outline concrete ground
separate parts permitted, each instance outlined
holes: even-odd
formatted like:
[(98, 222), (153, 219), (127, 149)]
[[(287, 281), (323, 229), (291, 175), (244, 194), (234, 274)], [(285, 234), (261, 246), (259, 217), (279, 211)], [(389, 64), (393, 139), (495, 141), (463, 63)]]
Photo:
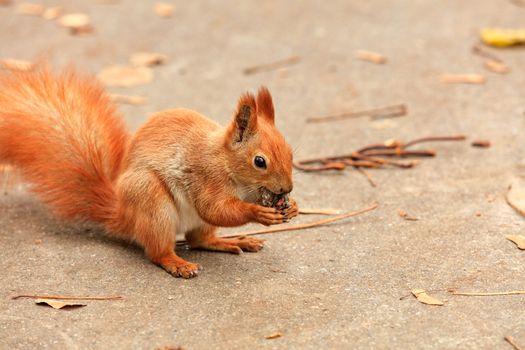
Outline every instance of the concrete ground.
[[(430, 135), (467, 134), (469, 141), (427, 145), (439, 154), (410, 170), (388, 168), (370, 172), (379, 185), (373, 189), (362, 175), (350, 169), (340, 173), (308, 174), (296, 172), (294, 195), (302, 207), (328, 207), (351, 211), (378, 201), (379, 209), (334, 225), (266, 236), (266, 247), (259, 253), (238, 256), (181, 249), (179, 255), (205, 267), (198, 279), (176, 279), (146, 260), (138, 248), (105, 237), (95, 225), (64, 224), (50, 215), (44, 206), (20, 186), (0, 198), (0, 265), (2, 284), (0, 291), (0, 349), (152, 349), (169, 345), (192, 349), (401, 349), (512, 349), (502, 338), (509, 335), (525, 347), (525, 296), (466, 297), (449, 295), (443, 289), (454, 287), (466, 291), (505, 291), (525, 289), (525, 255), (503, 236), (523, 233), (525, 220), (506, 204), (503, 195), (510, 182), (524, 175), (525, 49), (489, 49), (510, 66), (510, 74), (500, 75), (483, 70), (482, 59), (470, 52), (484, 26), (522, 27), (525, 9), (509, 1), (386, 1), (177, 1), (174, 17), (161, 20), (151, 9), (154, 2), (123, 0), (108, 4), (94, 1), (62, 0), (66, 12), (85, 12), (92, 16), (95, 33), (76, 37), (49, 20), (14, 14), (14, 6), (0, 7), (0, 58), (34, 59), (45, 55), (58, 68), (71, 63), (82, 70), (96, 73), (109, 64), (125, 64), (130, 54), (140, 50), (163, 52), (170, 60), (156, 69), (154, 82), (138, 87), (110, 91), (147, 96), (150, 102), (143, 106), (121, 106), (127, 122), (135, 130), (154, 111), (179, 106), (195, 109), (222, 123), (229, 121), (239, 94), (266, 84), (273, 93), (279, 127), (296, 151), (296, 159), (350, 152), (362, 146), (393, 138), (404, 140)], [(410, 111), (406, 117), (376, 121), (365, 118), (322, 124), (305, 124), (307, 117), (382, 106), (406, 102)], [(37, 306), (29, 299), (10, 300), (11, 296), (18, 294), (123, 295), (123, 301), (90, 301), (86, 307), (67, 311)], [(296, 55), (302, 60), (286, 69), (243, 76), (243, 68)], [(482, 73), (488, 78), (485, 85), (446, 85), (437, 78), (443, 73)], [(443, 307), (423, 305), (411, 297), (399, 300), (414, 288), (441, 290), (430, 294), (447, 301)], [(389, 57), (386, 65), (376, 65), (353, 58), (356, 49), (374, 50)], [(488, 149), (472, 148), (471, 139), (486, 138), (494, 145)], [(420, 221), (405, 221), (397, 215), (401, 208)], [(276, 331), (282, 334), (278, 339), (264, 339)], [(300, 217), (294, 222), (306, 222), (316, 217)], [(45, 1), (45, 5), (56, 5), (59, 1)]]

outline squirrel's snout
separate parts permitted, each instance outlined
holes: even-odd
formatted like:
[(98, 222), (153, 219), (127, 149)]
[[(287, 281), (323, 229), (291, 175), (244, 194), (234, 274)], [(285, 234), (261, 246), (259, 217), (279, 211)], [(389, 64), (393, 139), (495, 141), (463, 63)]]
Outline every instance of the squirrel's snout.
[(290, 184), (280, 188), (280, 192), (277, 194), (283, 194), (290, 193), (293, 189), (293, 184)]

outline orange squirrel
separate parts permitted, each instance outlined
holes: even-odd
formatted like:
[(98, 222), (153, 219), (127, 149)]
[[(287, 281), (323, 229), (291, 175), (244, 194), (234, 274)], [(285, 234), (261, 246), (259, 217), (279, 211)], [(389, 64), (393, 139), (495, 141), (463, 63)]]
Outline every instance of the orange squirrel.
[(135, 242), (142, 246), (149, 259), (175, 276), (189, 278), (197, 275), (201, 266), (178, 257), (175, 252), (175, 234), (184, 232), (190, 247), (224, 252), (259, 251), (263, 245), (263, 240), (249, 237), (234, 239), (219, 238), (215, 233), (217, 226), (230, 227), (256, 222), (266, 225), (281, 224), (298, 214), (296, 202), (290, 198), (288, 207), (280, 209), (255, 204), (260, 189), (264, 188), (278, 195), (292, 191), (292, 151), (274, 124), (274, 109), (271, 95), (265, 87), (261, 88), (256, 97), (245, 93), (240, 99), (232, 122), (224, 128), (196, 112), (188, 109), (173, 109), (157, 113), (133, 136), (129, 135), (109, 95), (94, 78), (68, 71), (55, 76), (46, 66), (28, 72), (8, 71), (0, 74), (0, 163), (6, 163), (19, 168), (23, 178), (33, 185), (32, 190), (59, 215), (65, 219), (88, 220), (101, 223), (109, 233)]

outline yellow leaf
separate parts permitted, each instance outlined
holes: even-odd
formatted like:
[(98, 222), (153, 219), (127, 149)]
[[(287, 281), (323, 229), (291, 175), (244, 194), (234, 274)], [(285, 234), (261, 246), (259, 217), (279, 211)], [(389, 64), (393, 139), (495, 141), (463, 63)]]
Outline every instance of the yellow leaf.
[(445, 304), (441, 301), (435, 298), (428, 295), (424, 289), (412, 289), (411, 292), (417, 299), (420, 302), (424, 304), (433, 305), (437, 305), (441, 306)]
[(80, 301), (64, 301), (45, 299), (36, 299), (35, 302), (37, 304), (44, 304), (50, 306), (55, 309), (61, 309), (67, 307), (82, 307), (87, 305), (87, 304), (79, 302)]
[(483, 28), (480, 34), (482, 39), (486, 44), (499, 47), (503, 47), (521, 44), (525, 44), (525, 29), (512, 29), (490, 28)]
[(519, 249), (524, 250), (525, 250), (525, 236), (519, 235), (506, 235), (505, 238), (511, 241), (516, 244)]

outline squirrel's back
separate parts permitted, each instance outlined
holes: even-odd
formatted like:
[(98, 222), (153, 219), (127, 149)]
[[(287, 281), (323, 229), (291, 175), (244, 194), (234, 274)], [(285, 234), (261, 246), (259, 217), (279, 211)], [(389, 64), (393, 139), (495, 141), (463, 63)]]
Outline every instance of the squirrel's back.
[(114, 183), (120, 171), (129, 136), (124, 126), (123, 122), (109, 96), (93, 76), (81, 76), (72, 71), (56, 75), (51, 73), (47, 67), (40, 67), (34, 70), (26, 72), (6, 70), (0, 73), (0, 163), (6, 163), (17, 167), (26, 181), (32, 184), (32, 190), (36, 193), (59, 214), (66, 218), (86, 219), (104, 223), (112, 217), (115, 200)]

